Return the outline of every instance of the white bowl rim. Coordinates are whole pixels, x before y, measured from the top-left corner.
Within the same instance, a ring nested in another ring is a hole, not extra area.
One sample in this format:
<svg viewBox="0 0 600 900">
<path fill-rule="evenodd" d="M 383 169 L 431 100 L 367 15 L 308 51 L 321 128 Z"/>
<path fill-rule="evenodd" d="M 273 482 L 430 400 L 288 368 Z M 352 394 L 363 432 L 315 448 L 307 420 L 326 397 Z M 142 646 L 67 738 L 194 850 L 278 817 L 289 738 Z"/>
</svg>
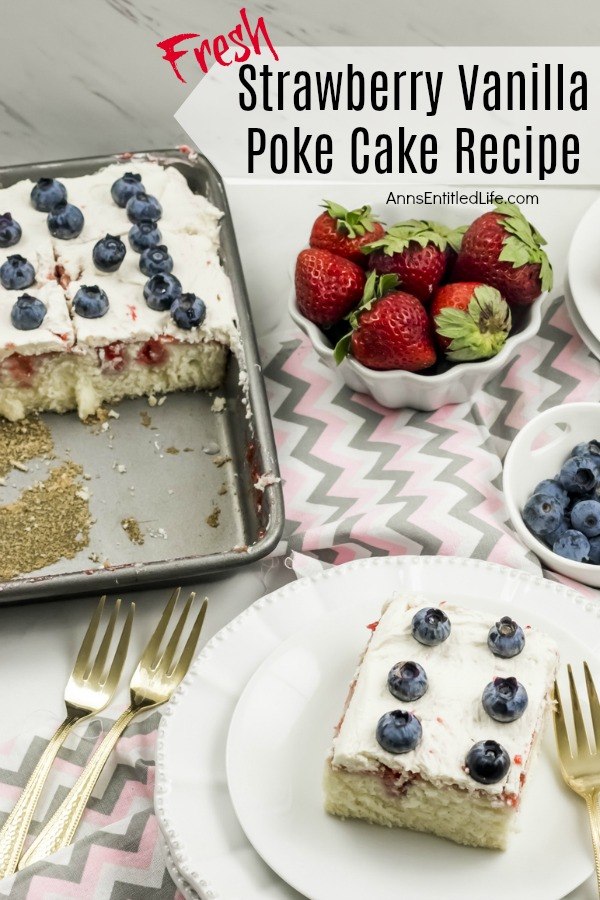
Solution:
<svg viewBox="0 0 600 900">
<path fill-rule="evenodd" d="M 521 332 L 509 336 L 499 353 L 488 359 L 472 362 L 457 363 L 445 372 L 434 375 L 428 375 L 401 369 L 378 370 L 368 368 L 349 355 L 342 362 L 352 368 L 361 378 L 384 383 L 396 378 L 400 375 L 408 382 L 417 385 L 433 384 L 437 385 L 450 383 L 455 380 L 459 380 L 462 374 L 476 367 L 478 372 L 494 373 L 501 369 L 509 360 L 514 350 L 524 341 L 537 333 L 541 324 L 543 308 L 548 295 L 547 291 L 541 293 L 528 308 L 531 310 L 531 320 Z M 319 327 L 304 316 L 297 307 L 295 289 L 292 285 L 289 300 L 289 312 L 291 317 L 307 335 L 320 356 L 328 358 L 332 367 L 338 367 L 335 363 L 333 349 L 327 345 Z"/>
<path fill-rule="evenodd" d="M 503 467 L 503 491 L 510 518 L 515 529 L 519 535 L 526 534 L 529 539 L 543 549 L 544 553 L 549 555 L 577 571 L 584 573 L 591 571 L 600 572 L 600 566 L 592 563 L 566 559 L 558 555 L 527 528 L 512 494 L 507 488 L 506 472 L 518 450 L 513 449 L 532 431 L 542 424 L 556 422 L 559 412 L 564 415 L 565 410 L 575 409 L 583 412 L 600 412 L 600 404 L 593 401 L 580 401 L 556 405 L 545 410 L 535 416 L 520 430 L 511 443 L 505 457 Z M 543 477 L 553 477 L 548 475 Z"/>
</svg>

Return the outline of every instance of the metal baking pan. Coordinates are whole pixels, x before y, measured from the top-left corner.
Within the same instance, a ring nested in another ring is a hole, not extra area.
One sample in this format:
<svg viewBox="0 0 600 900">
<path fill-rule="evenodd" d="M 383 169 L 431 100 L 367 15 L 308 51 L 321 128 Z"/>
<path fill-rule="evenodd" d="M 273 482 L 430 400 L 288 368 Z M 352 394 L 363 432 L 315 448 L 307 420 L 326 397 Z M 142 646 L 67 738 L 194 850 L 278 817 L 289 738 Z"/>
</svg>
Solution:
<svg viewBox="0 0 600 900">
<path fill-rule="evenodd" d="M 81 423 L 75 413 L 42 416 L 51 431 L 56 459 L 80 463 L 88 477 L 89 505 L 94 520 L 88 545 L 71 560 L 62 560 L 35 572 L 0 582 L 0 604 L 47 598 L 178 584 L 245 565 L 270 553 L 281 537 L 284 521 L 282 490 L 278 480 L 259 491 L 254 485 L 262 474 L 279 478 L 276 451 L 245 284 L 224 185 L 216 169 L 201 155 L 170 150 L 145 152 L 165 165 L 174 165 L 184 175 L 193 191 L 204 195 L 224 213 L 221 225 L 221 261 L 232 283 L 242 347 L 240 360 L 231 352 L 225 384 L 218 391 L 168 394 L 164 404 L 150 408 L 145 398 L 121 401 L 116 407 L 119 419 L 109 419 L 104 429 Z M 0 168 L 0 185 L 7 186 L 22 178 L 65 177 L 89 174 L 123 157 L 99 157 Z M 25 487 L 46 476 L 53 461 L 32 459 L 27 472 L 13 469 L 0 489 L 0 505 L 14 501 Z M 123 518 L 134 518 L 140 525 L 145 543 L 134 544 L 122 528 Z M 226 400 L 223 412 L 210 411 L 216 396 Z M 245 387 L 240 386 L 240 365 L 248 375 Z"/>
</svg>

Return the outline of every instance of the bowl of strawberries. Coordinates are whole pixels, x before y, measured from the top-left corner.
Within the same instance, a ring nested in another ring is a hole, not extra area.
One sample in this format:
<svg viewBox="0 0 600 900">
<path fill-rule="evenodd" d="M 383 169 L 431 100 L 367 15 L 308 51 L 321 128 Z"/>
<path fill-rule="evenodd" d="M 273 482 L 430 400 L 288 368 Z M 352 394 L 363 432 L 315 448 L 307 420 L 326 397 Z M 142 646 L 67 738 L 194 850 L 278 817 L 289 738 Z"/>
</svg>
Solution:
<svg viewBox="0 0 600 900">
<path fill-rule="evenodd" d="M 552 269 L 544 248 L 545 240 L 515 204 L 500 203 L 468 225 L 452 228 L 435 221 L 410 219 L 386 228 L 367 205 L 351 211 L 328 200 L 312 227 L 309 244 L 297 257 L 289 314 L 308 336 L 316 352 L 330 367 L 338 369 L 349 388 L 369 394 L 384 407 L 429 410 L 468 400 L 514 357 L 519 347 L 537 332 L 541 322 L 543 302 L 552 286 Z"/>
</svg>

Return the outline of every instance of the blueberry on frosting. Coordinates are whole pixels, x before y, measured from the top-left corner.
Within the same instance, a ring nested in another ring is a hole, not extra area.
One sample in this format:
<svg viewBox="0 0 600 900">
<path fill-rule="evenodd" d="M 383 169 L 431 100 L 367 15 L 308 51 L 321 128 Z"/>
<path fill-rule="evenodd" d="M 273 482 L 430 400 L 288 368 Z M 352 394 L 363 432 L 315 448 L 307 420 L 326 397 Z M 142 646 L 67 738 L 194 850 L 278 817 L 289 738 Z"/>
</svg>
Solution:
<svg viewBox="0 0 600 900">
<path fill-rule="evenodd" d="M 73 306 L 76 313 L 83 318 L 99 318 L 105 315 L 109 307 L 109 302 L 106 293 L 99 287 L 94 285 L 90 286 L 82 285 L 77 291 L 73 300 Z"/>
<path fill-rule="evenodd" d="M 182 293 L 182 289 L 181 284 L 176 277 L 168 273 L 160 273 L 150 278 L 146 283 L 143 290 L 145 300 L 149 308 L 158 311 L 162 311 L 169 310 L 176 298 L 180 297 Z"/>
<path fill-rule="evenodd" d="M 171 315 L 175 323 L 182 329 L 188 330 L 201 325 L 205 318 L 206 314 L 206 307 L 203 300 L 202 300 L 192 293 L 185 293 L 175 299 L 171 307 Z"/>
<path fill-rule="evenodd" d="M 465 762 L 468 773 L 476 782 L 483 784 L 493 784 L 502 780 L 506 775 L 510 767 L 510 760 L 507 752 L 500 744 L 493 740 L 486 740 L 475 743 L 467 755 Z"/>
<path fill-rule="evenodd" d="M 81 233 L 84 223 L 84 218 L 83 214 L 79 208 L 63 200 L 55 205 L 49 214 L 47 220 L 48 227 L 51 234 L 55 237 L 60 239 L 69 240 L 75 238 Z"/>
<path fill-rule="evenodd" d="M 136 195 L 145 191 L 144 187 L 141 181 L 141 175 L 129 172 L 125 172 L 123 176 L 116 180 L 111 187 L 111 195 L 113 200 L 119 207 L 124 208 L 131 197 Z"/>
<path fill-rule="evenodd" d="M 376 729 L 376 738 L 379 744 L 383 749 L 392 754 L 399 754 L 411 751 L 419 744 L 422 736 L 422 728 L 420 720 L 412 713 L 400 710 L 395 710 L 384 714 L 379 720 Z"/>
<path fill-rule="evenodd" d="M 168 251 L 166 245 L 158 245 L 143 250 L 140 256 L 139 267 L 142 273 L 148 277 L 161 273 L 170 273 L 173 268 L 173 260 Z"/>
<path fill-rule="evenodd" d="M 490 628 L 487 641 L 488 646 L 494 655 L 503 658 L 511 658 L 521 653 L 525 644 L 525 636 L 522 628 L 508 616 L 504 616 Z"/>
<path fill-rule="evenodd" d="M 162 208 L 158 200 L 154 196 L 148 195 L 143 191 L 132 196 L 126 204 L 126 209 L 127 215 L 132 223 L 138 223 L 144 220 L 149 220 L 155 222 L 162 217 Z"/>
<path fill-rule="evenodd" d="M 129 241 L 131 246 L 134 251 L 140 253 L 145 249 L 159 245 L 162 239 L 161 234 L 157 226 L 156 222 L 149 220 L 142 220 L 132 226 L 129 232 Z"/>
<path fill-rule="evenodd" d="M 22 235 L 22 230 L 20 224 L 13 219 L 9 212 L 0 215 L 0 248 L 7 248 L 15 245 L 20 239 Z"/>
<path fill-rule="evenodd" d="M 434 646 L 440 644 L 446 640 L 450 634 L 451 628 L 451 623 L 447 616 L 441 609 L 431 608 L 423 608 L 416 613 L 412 620 L 412 633 L 414 638 L 423 645 L 430 646 Z"/>
<path fill-rule="evenodd" d="M 398 699 L 404 702 L 409 702 L 420 698 L 426 693 L 428 686 L 428 682 L 426 674 L 422 666 L 416 662 L 408 661 L 398 663 L 392 667 L 388 675 L 388 687 L 391 694 Z"/>
<path fill-rule="evenodd" d="M 45 317 L 47 310 L 45 305 L 40 299 L 28 294 L 22 294 L 15 302 L 11 311 L 11 320 L 12 324 L 16 329 L 24 331 L 34 330 L 41 325 Z"/>
<path fill-rule="evenodd" d="M 528 696 L 525 687 L 513 677 L 497 677 L 485 687 L 482 697 L 482 705 L 488 715 L 496 721 L 506 723 L 515 721 L 523 715 L 528 704 Z"/>
<path fill-rule="evenodd" d="M 24 257 L 18 254 L 14 254 L 7 257 L 6 261 L 0 267 L 0 282 L 5 289 L 10 290 L 22 290 L 32 285 L 35 279 L 35 271 L 33 265 L 27 261 Z"/>
<path fill-rule="evenodd" d="M 104 272 L 113 272 L 117 271 L 123 261 L 126 254 L 126 247 L 122 240 L 117 236 L 108 234 L 96 243 L 93 249 L 92 254 L 93 262 L 97 269 Z"/>
<path fill-rule="evenodd" d="M 40 178 L 32 189 L 30 197 L 32 204 L 37 211 L 44 212 L 51 212 L 57 204 L 66 201 L 67 193 L 65 186 L 56 179 L 48 178 Z"/>
</svg>

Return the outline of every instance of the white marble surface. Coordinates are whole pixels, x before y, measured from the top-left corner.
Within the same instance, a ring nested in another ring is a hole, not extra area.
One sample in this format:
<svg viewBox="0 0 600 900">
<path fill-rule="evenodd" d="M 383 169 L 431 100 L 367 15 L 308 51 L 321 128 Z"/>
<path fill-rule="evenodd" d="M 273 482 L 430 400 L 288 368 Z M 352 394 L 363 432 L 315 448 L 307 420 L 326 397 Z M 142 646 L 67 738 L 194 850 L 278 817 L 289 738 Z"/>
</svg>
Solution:
<svg viewBox="0 0 600 900">
<path fill-rule="evenodd" d="M 180 0 L 175 4 L 160 0 L 52 0 L 22 0 L 2 5 L 3 50 L 0 59 L 0 164 L 83 156 L 126 149 L 172 145 L 186 139 L 172 116 L 198 77 L 192 66 L 184 68 L 190 85 L 180 85 L 161 58 L 155 42 L 178 32 L 192 31 L 211 36 L 236 21 L 240 4 L 230 1 Z M 250 12 L 264 15 L 276 44 L 584 44 L 600 30 L 600 7 L 583 0 L 572 0 L 568 7 L 553 0 L 529 2 L 526 15 L 521 0 L 507 0 L 501 5 L 483 4 L 478 0 L 442 4 L 437 0 L 422 0 L 420 4 L 383 0 L 375 8 L 356 2 L 307 0 L 301 5 L 287 1 L 256 3 Z M 0 740 L 62 715 L 62 690 L 96 599 L 90 598 L 1 609 L 0 683 L 4 686 Z M 229 192 L 258 331 L 264 340 L 293 333 L 284 309 L 289 286 L 289 268 L 295 251 L 302 244 L 323 191 L 319 186 L 285 188 L 286 230 L 280 228 L 283 188 L 237 184 Z M 287 568 L 265 561 L 234 576 L 197 586 L 211 601 L 204 635 L 206 639 L 256 598 L 292 576 Z M 574 224 L 595 195 L 592 191 L 544 191 L 536 220 L 549 239 L 557 269 L 557 285 L 561 284 L 567 245 Z M 131 670 L 156 621 L 166 593 L 148 591 L 136 593 L 137 617 L 127 668 Z M 336 191 L 336 198 L 350 205 L 385 196 L 381 188 L 354 185 Z M 572 898 L 589 900 L 596 895 L 591 882 Z M 126 702 L 126 687 L 122 687 L 116 705 Z M 260 205 L 260 225 L 257 229 L 257 197 Z"/>
</svg>

